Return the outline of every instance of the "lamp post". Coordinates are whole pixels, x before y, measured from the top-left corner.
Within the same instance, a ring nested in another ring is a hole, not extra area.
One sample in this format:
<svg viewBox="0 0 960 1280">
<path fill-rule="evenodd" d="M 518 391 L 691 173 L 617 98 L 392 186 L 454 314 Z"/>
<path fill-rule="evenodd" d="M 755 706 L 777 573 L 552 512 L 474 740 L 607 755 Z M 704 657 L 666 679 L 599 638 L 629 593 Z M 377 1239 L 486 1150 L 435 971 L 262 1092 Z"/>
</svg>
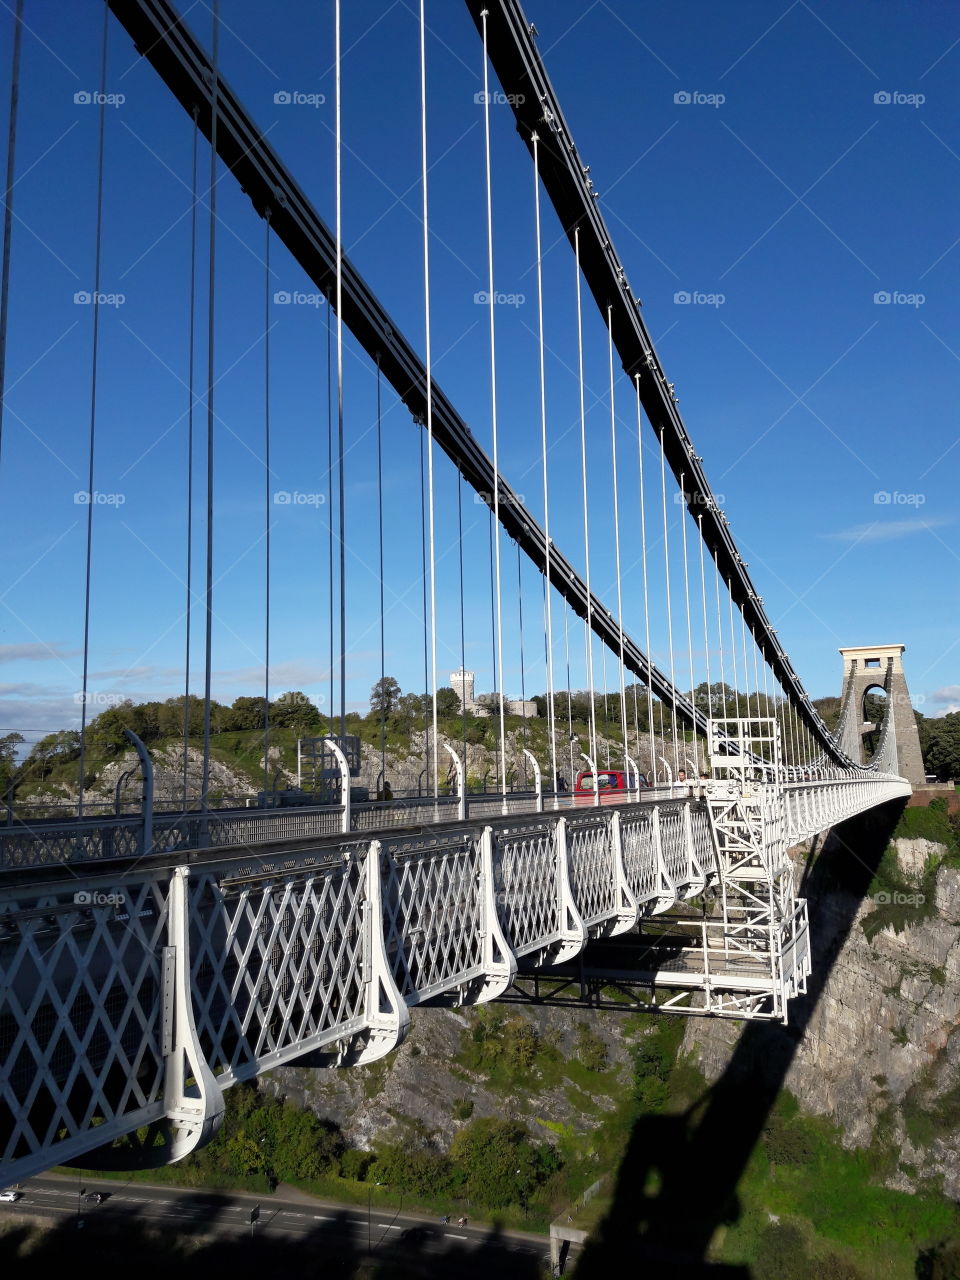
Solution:
<svg viewBox="0 0 960 1280">
<path fill-rule="evenodd" d="M 371 1184 L 368 1188 L 368 1241 L 367 1250 L 368 1254 L 372 1254 L 372 1239 L 371 1216 L 371 1212 L 372 1192 L 375 1187 L 386 1185 L 378 1181 L 374 1184 Z"/>
</svg>

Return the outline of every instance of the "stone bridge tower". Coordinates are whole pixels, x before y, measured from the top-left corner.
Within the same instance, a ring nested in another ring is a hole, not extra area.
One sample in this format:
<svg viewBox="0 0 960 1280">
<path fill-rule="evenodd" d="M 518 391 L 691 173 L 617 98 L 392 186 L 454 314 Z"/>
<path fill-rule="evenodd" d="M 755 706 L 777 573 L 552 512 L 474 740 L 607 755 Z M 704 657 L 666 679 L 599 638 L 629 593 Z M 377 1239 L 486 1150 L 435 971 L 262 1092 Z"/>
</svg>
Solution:
<svg viewBox="0 0 960 1280">
<path fill-rule="evenodd" d="M 845 722 L 842 747 L 853 760 L 864 763 L 863 735 L 876 727 L 865 721 L 864 698 L 871 690 L 881 690 L 889 700 L 896 742 L 899 773 L 915 787 L 924 785 L 925 774 L 914 711 L 908 691 L 902 664 L 903 645 L 846 647 L 839 650 L 844 662 L 842 706 L 850 699 L 850 706 Z"/>
</svg>

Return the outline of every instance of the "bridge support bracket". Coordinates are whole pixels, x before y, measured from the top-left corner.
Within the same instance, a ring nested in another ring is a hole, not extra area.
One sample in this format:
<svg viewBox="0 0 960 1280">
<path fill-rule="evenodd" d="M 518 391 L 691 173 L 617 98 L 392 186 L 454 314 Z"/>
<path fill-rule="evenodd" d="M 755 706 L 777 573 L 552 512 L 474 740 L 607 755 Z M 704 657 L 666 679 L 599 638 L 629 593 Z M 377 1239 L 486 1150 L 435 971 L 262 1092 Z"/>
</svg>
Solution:
<svg viewBox="0 0 960 1280">
<path fill-rule="evenodd" d="M 366 1027 L 362 1042 L 347 1053 L 340 1065 L 360 1065 L 372 1062 L 386 1055 L 400 1044 L 409 1030 L 410 1016 L 408 1007 L 396 983 L 387 953 L 383 930 L 382 882 L 381 867 L 381 842 L 375 839 L 369 846 L 366 859 L 366 896 L 364 926 L 365 936 L 364 976 L 366 989 Z"/>
<path fill-rule="evenodd" d="M 667 869 L 663 853 L 659 806 L 654 805 L 652 815 L 652 826 L 654 846 L 656 854 L 657 868 L 658 892 L 651 909 L 651 914 L 655 915 L 663 912 L 675 905 L 678 896 L 676 887 Z"/>
<path fill-rule="evenodd" d="M 510 987 L 517 970 L 517 962 L 502 928 L 497 911 L 493 865 L 493 831 L 490 825 L 484 827 L 480 842 L 480 889 L 484 924 L 483 939 L 483 960 L 485 976 L 480 992 L 476 997 L 476 1003 L 485 1003 L 497 999 Z"/>
<path fill-rule="evenodd" d="M 195 1025 L 191 995 L 187 882 L 190 874 L 188 867 L 177 867 L 171 876 L 168 899 L 168 944 L 163 953 L 163 1042 L 165 1066 L 164 1091 L 164 1112 L 173 1129 L 167 1159 L 168 1163 L 177 1161 L 210 1141 L 222 1124 L 225 1104 L 222 1092 L 201 1048 Z"/>
<path fill-rule="evenodd" d="M 557 880 L 561 937 L 558 948 L 544 963 L 560 964 L 576 956 L 584 949 L 587 939 L 587 931 L 574 900 L 569 875 L 569 864 L 567 834 L 567 818 L 559 817 L 555 829 Z"/>
</svg>

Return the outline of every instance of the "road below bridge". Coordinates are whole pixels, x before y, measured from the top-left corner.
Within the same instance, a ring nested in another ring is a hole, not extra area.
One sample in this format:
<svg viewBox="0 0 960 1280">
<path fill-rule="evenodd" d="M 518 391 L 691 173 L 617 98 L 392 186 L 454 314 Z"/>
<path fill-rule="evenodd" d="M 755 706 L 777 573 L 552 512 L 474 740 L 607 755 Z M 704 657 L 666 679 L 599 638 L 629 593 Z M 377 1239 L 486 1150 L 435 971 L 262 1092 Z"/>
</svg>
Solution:
<svg viewBox="0 0 960 1280">
<path fill-rule="evenodd" d="M 549 1273 L 549 1238 L 520 1231 L 506 1231 L 484 1222 L 457 1226 L 455 1209 L 449 1226 L 421 1214 L 320 1200 L 283 1184 L 274 1195 L 174 1187 L 65 1175 L 50 1175 L 26 1180 L 16 1203 L 0 1203 L 0 1222 L 5 1232 L 24 1221 L 69 1234 L 74 1249 L 90 1254 L 91 1263 L 99 1255 L 104 1237 L 121 1232 L 159 1231 L 195 1241 L 250 1246 L 250 1241 L 275 1248 L 277 1264 L 283 1262 L 284 1246 L 306 1248 L 323 1256 L 323 1275 L 351 1277 L 366 1256 L 390 1262 L 397 1275 L 478 1274 L 531 1279 Z M 98 1192 L 103 1197 L 99 1204 L 89 1198 Z M 259 1216 L 251 1224 L 251 1214 L 259 1205 Z"/>
</svg>

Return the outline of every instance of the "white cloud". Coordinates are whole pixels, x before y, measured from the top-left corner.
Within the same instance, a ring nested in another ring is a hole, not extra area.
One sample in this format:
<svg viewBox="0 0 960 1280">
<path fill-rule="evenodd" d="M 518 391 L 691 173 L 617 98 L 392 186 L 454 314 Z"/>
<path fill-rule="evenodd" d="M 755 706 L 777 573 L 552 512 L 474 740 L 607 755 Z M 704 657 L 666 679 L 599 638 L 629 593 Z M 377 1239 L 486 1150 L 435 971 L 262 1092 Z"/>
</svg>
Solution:
<svg viewBox="0 0 960 1280">
<path fill-rule="evenodd" d="M 951 517 L 937 517 L 925 519 L 911 519 L 896 521 L 877 521 L 830 533 L 820 534 L 821 537 L 853 543 L 887 541 L 906 537 L 952 523 Z"/>
<path fill-rule="evenodd" d="M 960 685 L 952 684 L 940 688 L 926 695 L 925 702 L 937 704 L 936 709 L 932 713 L 932 718 L 941 718 L 945 715 L 960 711 Z"/>
<path fill-rule="evenodd" d="M 57 643 L 32 642 L 16 644 L 0 644 L 0 662 L 35 661 L 62 661 L 80 654 L 82 650 L 74 649 L 65 649 Z"/>
</svg>

